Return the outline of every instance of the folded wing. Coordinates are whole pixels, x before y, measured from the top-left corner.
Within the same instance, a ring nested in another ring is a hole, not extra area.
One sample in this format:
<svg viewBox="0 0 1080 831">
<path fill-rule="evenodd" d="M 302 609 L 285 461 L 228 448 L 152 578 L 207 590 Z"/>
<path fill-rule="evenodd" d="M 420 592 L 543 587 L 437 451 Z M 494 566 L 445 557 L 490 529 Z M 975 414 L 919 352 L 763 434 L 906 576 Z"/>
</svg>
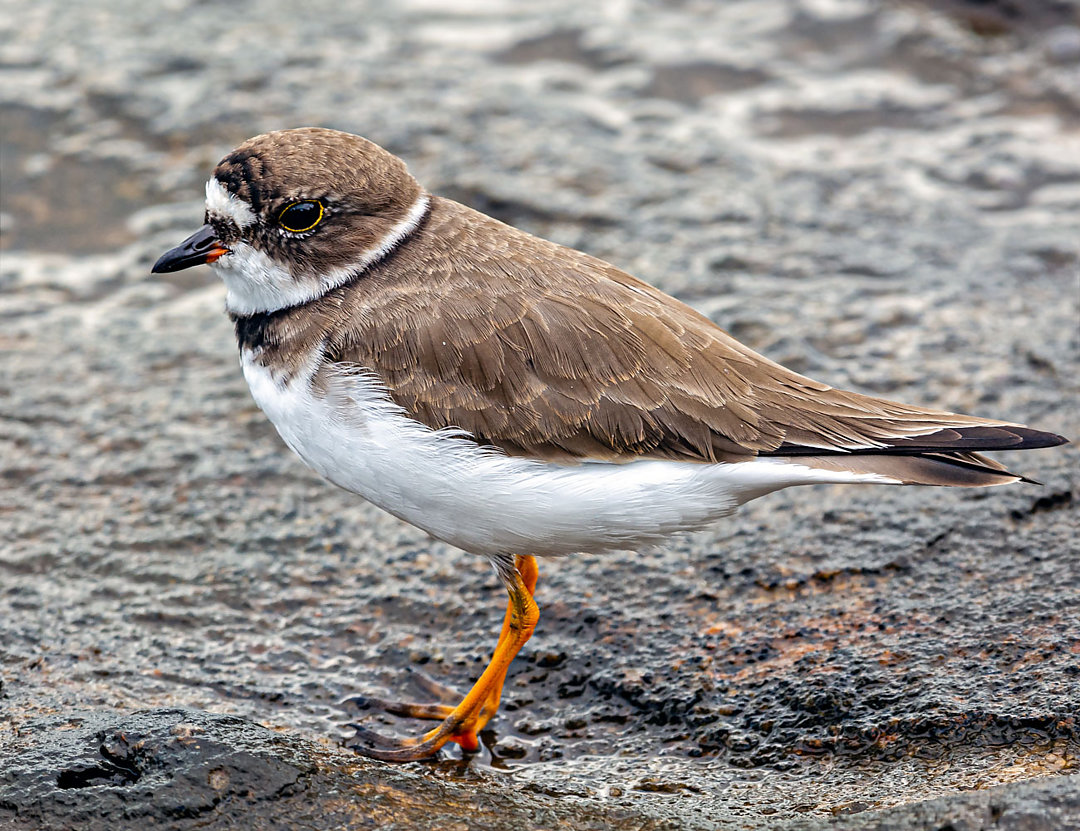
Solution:
<svg viewBox="0 0 1080 831">
<path fill-rule="evenodd" d="M 772 455 L 827 469 L 881 473 L 905 482 L 972 486 L 1003 483 L 1021 478 L 976 454 L 980 451 L 1054 446 L 1065 439 L 1020 425 L 917 407 L 836 389 L 797 374 L 751 351 L 692 309 L 602 261 L 516 231 L 506 249 L 505 235 L 461 234 L 470 225 L 496 221 L 447 200 L 436 200 L 421 255 L 406 246 L 394 257 L 425 279 L 404 285 L 379 269 L 353 287 L 361 313 L 339 323 L 325 353 L 328 359 L 372 369 L 386 385 L 396 403 L 432 429 L 456 427 L 507 453 L 569 463 L 592 460 L 618 463 L 653 457 L 711 464 Z M 467 241 L 503 239 L 498 250 Z"/>
</svg>

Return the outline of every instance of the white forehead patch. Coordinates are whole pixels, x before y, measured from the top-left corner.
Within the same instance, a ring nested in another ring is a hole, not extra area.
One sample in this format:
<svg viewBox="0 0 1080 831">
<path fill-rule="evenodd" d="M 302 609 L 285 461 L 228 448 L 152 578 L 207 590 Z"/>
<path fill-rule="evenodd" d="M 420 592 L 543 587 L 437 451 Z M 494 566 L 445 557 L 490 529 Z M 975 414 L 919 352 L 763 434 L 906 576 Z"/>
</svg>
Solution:
<svg viewBox="0 0 1080 831">
<path fill-rule="evenodd" d="M 208 181 L 206 185 L 206 209 L 209 214 L 232 221 L 236 226 L 242 230 L 252 225 L 256 222 L 257 217 L 247 202 L 227 190 L 217 179 L 212 177 Z"/>
</svg>

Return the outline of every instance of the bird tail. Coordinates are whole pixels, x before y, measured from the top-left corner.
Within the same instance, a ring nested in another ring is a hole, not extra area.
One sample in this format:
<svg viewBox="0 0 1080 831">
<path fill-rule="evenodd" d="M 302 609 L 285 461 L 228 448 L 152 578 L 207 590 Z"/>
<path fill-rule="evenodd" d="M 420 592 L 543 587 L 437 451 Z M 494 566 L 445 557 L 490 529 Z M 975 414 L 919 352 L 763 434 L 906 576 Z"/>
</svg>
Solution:
<svg viewBox="0 0 1080 831">
<path fill-rule="evenodd" d="M 864 450 L 824 452 L 819 448 L 784 446 L 767 455 L 784 457 L 788 460 L 814 469 L 861 474 L 875 474 L 906 484 L 933 485 L 959 487 L 988 487 L 1020 481 L 1037 484 L 1035 480 L 1010 471 L 1003 465 L 982 455 L 979 451 L 1030 449 L 1057 446 L 1068 442 L 1063 436 L 1009 423 L 986 423 L 973 427 L 948 427 L 924 436 L 905 436 L 890 442 L 888 446 Z"/>
</svg>

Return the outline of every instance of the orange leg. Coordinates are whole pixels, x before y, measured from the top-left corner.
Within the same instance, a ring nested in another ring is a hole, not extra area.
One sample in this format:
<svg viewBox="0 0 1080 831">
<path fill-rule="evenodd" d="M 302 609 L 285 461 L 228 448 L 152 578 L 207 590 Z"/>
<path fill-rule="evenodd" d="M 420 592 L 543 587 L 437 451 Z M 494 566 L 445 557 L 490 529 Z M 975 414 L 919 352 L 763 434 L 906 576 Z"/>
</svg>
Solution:
<svg viewBox="0 0 1080 831">
<path fill-rule="evenodd" d="M 519 556 L 515 557 L 515 567 L 529 596 L 533 597 L 538 577 L 538 568 L 534 556 Z M 477 731 L 481 730 L 495 713 L 500 705 L 502 690 L 505 682 L 506 670 L 492 689 L 483 707 L 480 720 L 476 728 Z M 497 655 L 499 647 L 510 632 L 514 608 L 514 603 L 512 597 L 508 604 L 496 651 Z"/>
<path fill-rule="evenodd" d="M 510 597 L 498 644 L 487 667 L 471 690 L 454 709 L 443 705 L 383 705 L 388 711 L 421 718 L 442 718 L 441 724 L 418 739 L 403 740 L 388 738 L 356 725 L 357 735 L 348 746 L 361 755 L 389 761 L 407 761 L 428 758 L 449 741 L 458 742 L 466 751 L 476 751 L 479 746 L 477 734 L 494 714 L 499 705 L 506 674 L 513 659 L 531 636 L 539 616 L 539 610 L 532 596 L 538 575 L 535 559 L 530 556 L 517 556 L 512 567 L 499 570 Z"/>
<path fill-rule="evenodd" d="M 410 703 L 358 696 L 347 701 L 360 710 L 378 709 L 393 715 L 419 719 L 441 721 L 449 717 L 455 708 L 451 705 L 435 703 Z M 539 571 L 533 556 L 518 556 L 515 560 L 515 565 L 530 596 L 534 594 Z M 479 732 L 494 715 L 500 704 L 502 688 L 505 682 L 505 674 L 492 689 L 488 699 L 484 704 L 474 731 Z M 444 698 L 457 697 L 453 691 L 418 673 L 417 677 L 433 695 Z M 492 662 L 510 631 L 510 623 L 514 609 L 514 602 L 512 598 L 508 602 L 507 609 L 495 652 L 492 657 Z M 468 750 L 478 749 L 478 741 L 470 741 L 462 736 L 453 739 Z"/>
</svg>

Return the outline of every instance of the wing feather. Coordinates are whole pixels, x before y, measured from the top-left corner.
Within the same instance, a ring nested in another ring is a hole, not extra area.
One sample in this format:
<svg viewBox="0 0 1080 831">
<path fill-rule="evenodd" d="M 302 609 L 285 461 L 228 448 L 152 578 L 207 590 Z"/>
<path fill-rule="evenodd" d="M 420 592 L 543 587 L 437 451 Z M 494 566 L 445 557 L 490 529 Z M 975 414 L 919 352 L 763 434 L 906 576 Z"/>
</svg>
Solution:
<svg viewBox="0 0 1080 831">
<path fill-rule="evenodd" d="M 414 244 L 402 245 L 391 258 L 340 290 L 326 327 L 325 361 L 362 365 L 380 377 L 395 401 L 415 418 L 434 429 L 455 427 L 511 454 L 566 461 L 659 458 L 704 462 L 745 459 L 757 455 L 823 456 L 875 452 L 908 453 L 980 450 L 1059 444 L 1060 437 L 1001 422 L 920 408 L 835 389 L 791 371 L 749 350 L 696 311 L 600 260 L 525 234 L 451 201 L 434 198 L 430 216 Z"/>
</svg>

